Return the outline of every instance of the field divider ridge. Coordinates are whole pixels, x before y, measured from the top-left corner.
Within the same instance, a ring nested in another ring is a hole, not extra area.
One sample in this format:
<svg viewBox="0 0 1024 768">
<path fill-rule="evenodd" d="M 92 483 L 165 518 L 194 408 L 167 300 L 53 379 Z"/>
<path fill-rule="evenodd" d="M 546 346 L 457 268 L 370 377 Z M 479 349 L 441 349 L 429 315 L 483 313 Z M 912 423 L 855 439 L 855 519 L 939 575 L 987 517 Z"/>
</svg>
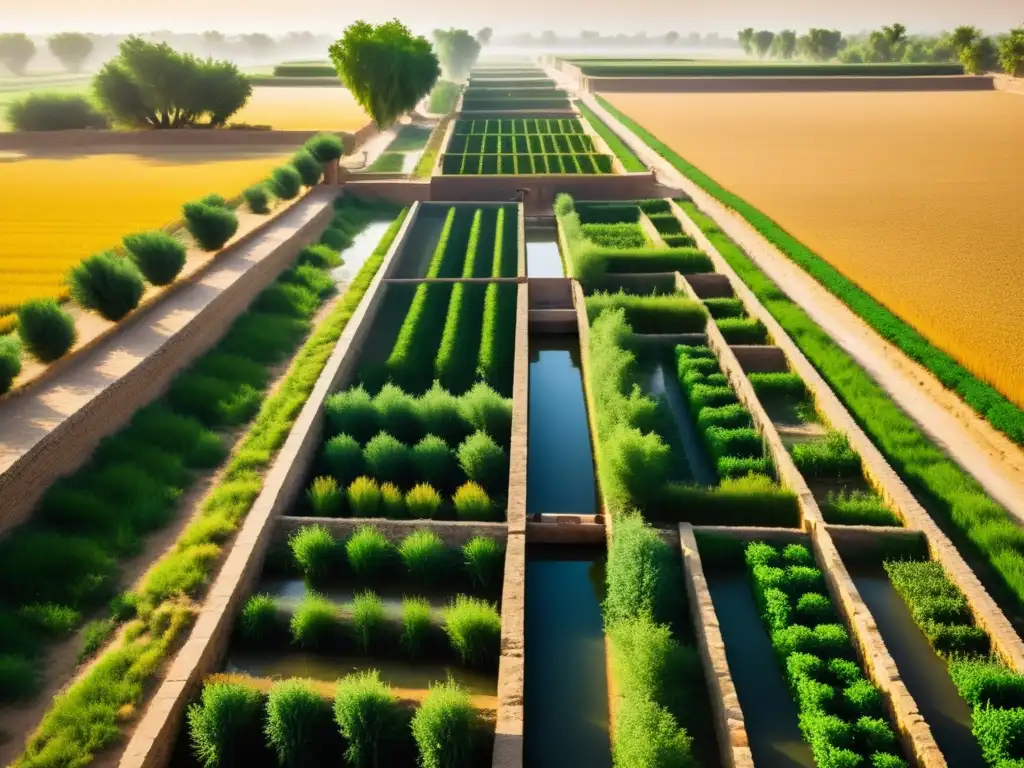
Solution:
<svg viewBox="0 0 1024 768">
<path fill-rule="evenodd" d="M 679 541 L 683 562 L 683 570 L 691 617 L 694 627 L 696 643 L 701 659 L 713 711 L 715 729 L 725 768 L 753 768 L 754 763 L 744 720 L 744 716 L 729 666 L 724 641 L 703 568 L 693 526 L 688 523 L 679 523 Z"/>
<path fill-rule="evenodd" d="M 125 424 L 137 410 L 162 394 L 174 376 L 217 342 L 258 293 L 269 285 L 294 259 L 302 247 L 313 241 L 327 226 L 333 214 L 331 191 L 319 190 L 311 194 L 219 258 L 211 259 L 209 268 L 176 291 L 162 293 L 153 302 L 112 327 L 110 333 L 81 355 L 69 356 L 67 366 L 26 392 L 0 400 L 0 419 L 6 432 L 0 454 L 0 533 L 25 520 L 44 491 L 55 480 L 81 466 L 99 441 Z M 48 401 L 62 392 L 73 394 L 78 402 L 75 409 L 61 415 Z M 114 360 L 130 366 L 123 374 L 112 377 L 109 366 Z M 18 425 L 25 432 L 18 446 L 9 435 Z M 167 333 L 166 326 L 179 328 Z"/>
<path fill-rule="evenodd" d="M 686 232 L 711 259 L 717 271 L 728 278 L 737 297 L 741 299 L 749 312 L 764 324 L 775 343 L 785 354 L 792 369 L 802 377 L 817 406 L 833 428 L 844 434 L 861 458 L 865 476 L 876 491 L 902 519 L 907 527 L 923 531 L 931 557 L 941 563 L 951 579 L 965 594 L 976 622 L 992 637 L 994 650 L 1016 671 L 1024 671 L 1024 645 L 1007 618 L 951 541 L 911 492 L 878 449 L 853 418 L 834 392 L 781 326 L 734 271 L 700 229 L 673 200 L 670 204 Z"/>
<path fill-rule="evenodd" d="M 382 263 L 337 342 L 312 391 L 266 475 L 263 487 L 247 515 L 208 592 L 198 616 L 183 645 L 170 662 L 168 670 L 123 752 L 120 762 L 121 768 L 157 768 L 169 764 L 187 704 L 206 675 L 212 672 L 227 649 L 235 615 L 258 578 L 275 528 L 275 522 L 302 490 L 307 469 L 321 443 L 323 403 L 341 379 L 351 377 L 376 315 L 383 303 L 383 280 L 397 265 L 396 255 L 417 217 L 419 206 L 413 205 Z"/>
</svg>

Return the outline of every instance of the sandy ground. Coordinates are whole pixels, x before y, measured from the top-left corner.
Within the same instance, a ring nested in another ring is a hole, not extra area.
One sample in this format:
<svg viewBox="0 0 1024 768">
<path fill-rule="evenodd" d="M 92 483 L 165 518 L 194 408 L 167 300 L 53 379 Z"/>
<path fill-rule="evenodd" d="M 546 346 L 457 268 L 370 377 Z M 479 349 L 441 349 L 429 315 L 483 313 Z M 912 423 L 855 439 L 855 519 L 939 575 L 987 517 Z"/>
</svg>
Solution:
<svg viewBox="0 0 1024 768">
<path fill-rule="evenodd" d="M 1024 348 L 1018 341 L 1024 333 L 1024 275 L 1018 267 L 1024 224 L 1019 208 L 1024 184 L 1024 145 L 1019 131 L 1024 122 L 1024 101 L 1007 93 L 987 92 L 676 94 L 608 94 L 608 100 L 725 187 L 758 208 L 936 344 L 1016 402 L 1024 406 Z"/>
<path fill-rule="evenodd" d="M 1024 452 L 980 417 L 925 369 L 912 361 L 870 329 L 849 309 L 781 254 L 772 250 L 752 229 L 746 227 L 748 236 L 745 251 L 758 250 L 753 257 L 763 271 L 774 281 L 853 357 L 938 446 L 980 483 L 991 496 L 1002 504 L 1019 520 L 1024 522 Z M 662 182 L 679 188 L 703 200 L 703 193 L 619 124 L 591 98 L 586 97 L 587 104 L 602 116 L 644 161 L 656 167 Z M 704 209 L 720 221 L 731 216 L 719 204 L 716 210 Z"/>
</svg>

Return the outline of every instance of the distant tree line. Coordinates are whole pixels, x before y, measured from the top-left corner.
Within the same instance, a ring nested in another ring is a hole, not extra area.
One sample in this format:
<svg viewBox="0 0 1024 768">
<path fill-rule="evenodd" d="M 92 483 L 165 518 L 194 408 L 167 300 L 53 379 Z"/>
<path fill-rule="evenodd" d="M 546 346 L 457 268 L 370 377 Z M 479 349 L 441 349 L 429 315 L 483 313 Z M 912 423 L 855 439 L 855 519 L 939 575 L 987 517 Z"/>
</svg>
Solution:
<svg viewBox="0 0 1024 768">
<path fill-rule="evenodd" d="M 560 35 L 548 29 L 538 34 L 526 33 L 495 39 L 495 43 L 500 44 L 523 46 L 539 46 L 548 47 L 590 45 L 634 47 L 652 46 L 708 47 L 712 48 L 731 47 L 735 48 L 738 44 L 735 38 L 721 37 L 716 32 L 705 35 L 695 32 L 685 34 L 675 31 L 649 35 L 646 31 L 633 34 L 623 33 L 604 35 L 597 31 L 583 30 L 577 35 Z"/>
<path fill-rule="evenodd" d="M 230 37 L 216 31 L 197 33 L 175 33 L 168 31 L 154 31 L 138 35 L 106 35 L 66 32 L 44 38 L 34 38 L 22 33 L 0 33 L 0 72 L 4 67 L 12 74 L 23 75 L 43 48 L 47 49 L 67 71 L 75 73 L 82 71 L 89 62 L 102 62 L 115 55 L 121 44 L 130 36 L 156 44 L 167 44 L 182 53 L 205 57 L 221 57 L 244 62 L 270 62 L 292 57 L 315 56 L 323 58 L 334 37 L 328 35 L 318 35 L 307 31 L 291 32 L 277 38 L 261 33 L 246 34 Z"/>
<path fill-rule="evenodd" d="M 895 23 L 862 34 L 845 36 L 838 30 L 811 28 L 806 34 L 798 36 L 794 30 L 775 31 L 746 28 L 737 33 L 739 44 L 746 53 L 763 59 L 767 57 L 784 60 L 800 57 L 816 61 L 838 60 L 844 63 L 902 63 L 961 62 L 967 72 L 978 73 L 1001 69 L 1010 74 L 1024 75 L 1024 27 L 1015 29 L 1004 35 L 986 36 L 977 27 L 963 26 L 936 36 L 910 35 L 904 25 Z"/>
</svg>

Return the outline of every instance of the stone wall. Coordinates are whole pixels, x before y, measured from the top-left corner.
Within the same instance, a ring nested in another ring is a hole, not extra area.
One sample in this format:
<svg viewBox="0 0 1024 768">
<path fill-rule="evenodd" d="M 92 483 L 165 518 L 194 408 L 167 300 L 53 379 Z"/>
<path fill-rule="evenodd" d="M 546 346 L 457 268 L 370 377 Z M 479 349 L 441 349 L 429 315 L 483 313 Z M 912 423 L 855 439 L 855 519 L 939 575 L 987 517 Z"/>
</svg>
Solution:
<svg viewBox="0 0 1024 768">
<path fill-rule="evenodd" d="M 602 174 L 598 175 L 570 174 L 518 176 L 482 175 L 478 176 L 450 175 L 433 176 L 430 181 L 430 199 L 441 201 L 515 201 L 519 189 L 526 189 L 525 205 L 529 212 L 550 212 L 556 194 L 566 192 L 581 200 L 603 200 L 642 199 L 654 196 L 656 192 L 656 182 L 653 173 L 635 173 L 631 174 Z"/>
<path fill-rule="evenodd" d="M 812 77 L 686 77 L 582 77 L 582 89 L 592 93 L 630 92 L 635 93 L 688 93 L 794 92 L 879 92 L 908 91 L 986 91 L 995 88 L 992 76 L 960 76 L 909 76 L 855 77 L 826 76 Z"/>
</svg>

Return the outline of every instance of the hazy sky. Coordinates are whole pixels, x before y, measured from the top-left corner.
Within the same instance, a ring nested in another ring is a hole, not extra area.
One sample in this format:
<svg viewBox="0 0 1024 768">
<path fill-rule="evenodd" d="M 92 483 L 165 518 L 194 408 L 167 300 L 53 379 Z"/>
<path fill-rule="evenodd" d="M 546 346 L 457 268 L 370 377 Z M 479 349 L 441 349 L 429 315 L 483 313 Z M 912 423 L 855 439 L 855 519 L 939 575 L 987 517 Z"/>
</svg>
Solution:
<svg viewBox="0 0 1024 768">
<path fill-rule="evenodd" d="M 357 17 L 376 22 L 395 16 L 423 32 L 439 26 L 494 27 L 498 34 L 547 29 L 576 33 L 581 27 L 606 32 L 660 32 L 669 30 L 730 33 L 744 26 L 777 28 L 819 26 L 836 27 L 849 32 L 900 20 L 913 31 L 935 31 L 969 23 L 994 31 L 1024 24 L 1024 3 L 1020 0 L 743 0 L 518 0 L 378 0 L 364 4 L 339 0 L 65 0 L 0 0 L 0 31 L 47 32 L 74 28 L 97 32 L 117 32 L 159 29 L 198 31 L 214 28 L 226 32 L 308 30 L 335 33 Z"/>
</svg>

